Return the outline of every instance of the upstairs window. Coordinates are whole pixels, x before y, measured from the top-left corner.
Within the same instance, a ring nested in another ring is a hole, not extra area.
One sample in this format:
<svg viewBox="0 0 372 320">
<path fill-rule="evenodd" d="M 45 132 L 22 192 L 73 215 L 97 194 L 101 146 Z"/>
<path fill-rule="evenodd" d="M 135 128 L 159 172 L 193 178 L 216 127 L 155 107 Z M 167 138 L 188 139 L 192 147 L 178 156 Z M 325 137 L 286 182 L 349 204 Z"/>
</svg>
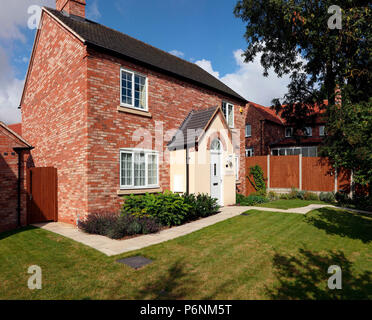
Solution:
<svg viewBox="0 0 372 320">
<path fill-rule="evenodd" d="M 245 131 L 245 137 L 251 137 L 251 126 L 250 124 L 246 124 Z"/>
<path fill-rule="evenodd" d="M 230 128 L 234 128 L 234 107 L 232 104 L 225 102 L 223 102 L 222 105 L 222 110 L 226 120 Z"/>
<path fill-rule="evenodd" d="M 319 136 L 325 136 L 325 126 L 319 126 Z"/>
<path fill-rule="evenodd" d="M 307 136 L 312 136 L 312 128 L 310 127 L 305 127 L 303 130 L 304 135 Z"/>
<path fill-rule="evenodd" d="M 246 158 L 247 157 L 252 157 L 254 156 L 254 152 L 253 148 L 247 148 L 245 151 Z"/>
<path fill-rule="evenodd" d="M 137 109 L 143 110 L 147 110 L 147 78 L 142 75 L 125 69 L 121 69 L 121 105 L 128 107 L 131 107 Z"/>
<path fill-rule="evenodd" d="M 292 137 L 293 135 L 293 128 L 289 127 L 288 127 L 286 128 L 285 129 L 285 137 Z"/>
</svg>

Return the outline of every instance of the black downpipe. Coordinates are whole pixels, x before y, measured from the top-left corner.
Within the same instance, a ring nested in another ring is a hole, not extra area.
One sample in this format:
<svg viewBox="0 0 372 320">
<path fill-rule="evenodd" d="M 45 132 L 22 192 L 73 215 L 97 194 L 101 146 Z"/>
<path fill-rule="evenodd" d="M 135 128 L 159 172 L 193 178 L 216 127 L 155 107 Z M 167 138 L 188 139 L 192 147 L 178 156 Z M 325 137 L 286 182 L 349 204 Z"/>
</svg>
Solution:
<svg viewBox="0 0 372 320">
<path fill-rule="evenodd" d="M 32 150 L 33 148 L 34 147 L 21 148 L 17 147 L 12 149 L 17 153 L 18 157 L 18 170 L 17 189 L 17 223 L 18 227 L 21 227 L 21 186 L 22 176 L 21 178 L 22 172 L 22 152 L 28 150 Z"/>
</svg>

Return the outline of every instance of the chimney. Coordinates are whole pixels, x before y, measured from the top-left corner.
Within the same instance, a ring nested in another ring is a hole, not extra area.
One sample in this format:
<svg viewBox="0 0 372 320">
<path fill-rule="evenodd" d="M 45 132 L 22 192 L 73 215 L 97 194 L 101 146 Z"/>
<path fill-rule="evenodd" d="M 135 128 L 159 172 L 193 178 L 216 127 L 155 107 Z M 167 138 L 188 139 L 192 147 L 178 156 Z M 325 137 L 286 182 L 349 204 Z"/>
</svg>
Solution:
<svg viewBox="0 0 372 320">
<path fill-rule="evenodd" d="M 85 18 L 85 12 L 86 0 L 56 0 L 56 9 L 59 11 L 63 11 L 67 13 Z"/>
</svg>

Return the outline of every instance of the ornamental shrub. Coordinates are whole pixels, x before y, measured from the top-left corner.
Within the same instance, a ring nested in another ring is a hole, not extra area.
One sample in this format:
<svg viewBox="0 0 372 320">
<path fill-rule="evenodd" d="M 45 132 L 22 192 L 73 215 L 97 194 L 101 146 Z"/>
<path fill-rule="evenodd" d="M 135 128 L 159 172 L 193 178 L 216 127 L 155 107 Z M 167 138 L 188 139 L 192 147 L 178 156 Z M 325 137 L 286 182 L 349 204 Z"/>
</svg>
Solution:
<svg viewBox="0 0 372 320">
<path fill-rule="evenodd" d="M 256 166 L 251 166 L 249 169 L 249 174 L 247 177 L 253 187 L 256 191 L 256 195 L 257 194 L 261 196 L 265 196 L 266 194 L 266 179 L 264 178 L 264 174 L 262 168 L 258 165 L 254 165 Z"/>
<path fill-rule="evenodd" d="M 88 233 L 93 234 L 103 235 L 107 235 L 108 231 L 113 228 L 113 227 L 117 222 L 119 215 L 118 213 L 106 212 L 95 212 L 97 213 L 92 213 L 88 215 L 85 219 L 78 222 L 78 228 Z"/>
<path fill-rule="evenodd" d="M 330 192 L 321 192 L 319 196 L 319 199 L 322 201 L 326 202 L 331 203 L 335 202 L 335 197 L 334 193 Z"/>
<path fill-rule="evenodd" d="M 217 213 L 220 207 L 217 202 L 219 200 L 212 198 L 207 194 L 192 194 L 186 195 L 188 194 L 183 194 L 184 202 L 190 206 L 189 213 L 187 217 L 189 221 L 209 216 Z"/>
<path fill-rule="evenodd" d="M 319 198 L 317 194 L 315 193 L 310 192 L 306 191 L 304 195 L 304 200 L 310 200 L 314 201 L 319 200 Z"/>
</svg>

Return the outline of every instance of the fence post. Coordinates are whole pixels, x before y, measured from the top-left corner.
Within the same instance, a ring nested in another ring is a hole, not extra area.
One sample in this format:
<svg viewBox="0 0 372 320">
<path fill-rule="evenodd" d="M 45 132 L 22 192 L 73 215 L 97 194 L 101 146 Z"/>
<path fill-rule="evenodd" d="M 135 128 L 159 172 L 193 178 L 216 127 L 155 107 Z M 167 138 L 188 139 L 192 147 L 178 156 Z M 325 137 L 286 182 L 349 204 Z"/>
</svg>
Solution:
<svg viewBox="0 0 372 320">
<path fill-rule="evenodd" d="M 350 192 L 349 196 L 352 200 L 353 196 L 354 181 L 353 176 L 353 170 L 351 170 L 350 179 Z"/>
<path fill-rule="evenodd" d="M 267 188 L 269 192 L 271 190 L 269 190 L 270 188 L 270 156 L 268 153 L 267 158 Z"/>
<path fill-rule="evenodd" d="M 299 157 L 299 190 L 302 190 L 302 154 L 300 154 Z"/>
<path fill-rule="evenodd" d="M 337 193 L 338 189 L 338 175 L 337 168 L 335 168 L 334 181 L 334 192 Z"/>
</svg>

